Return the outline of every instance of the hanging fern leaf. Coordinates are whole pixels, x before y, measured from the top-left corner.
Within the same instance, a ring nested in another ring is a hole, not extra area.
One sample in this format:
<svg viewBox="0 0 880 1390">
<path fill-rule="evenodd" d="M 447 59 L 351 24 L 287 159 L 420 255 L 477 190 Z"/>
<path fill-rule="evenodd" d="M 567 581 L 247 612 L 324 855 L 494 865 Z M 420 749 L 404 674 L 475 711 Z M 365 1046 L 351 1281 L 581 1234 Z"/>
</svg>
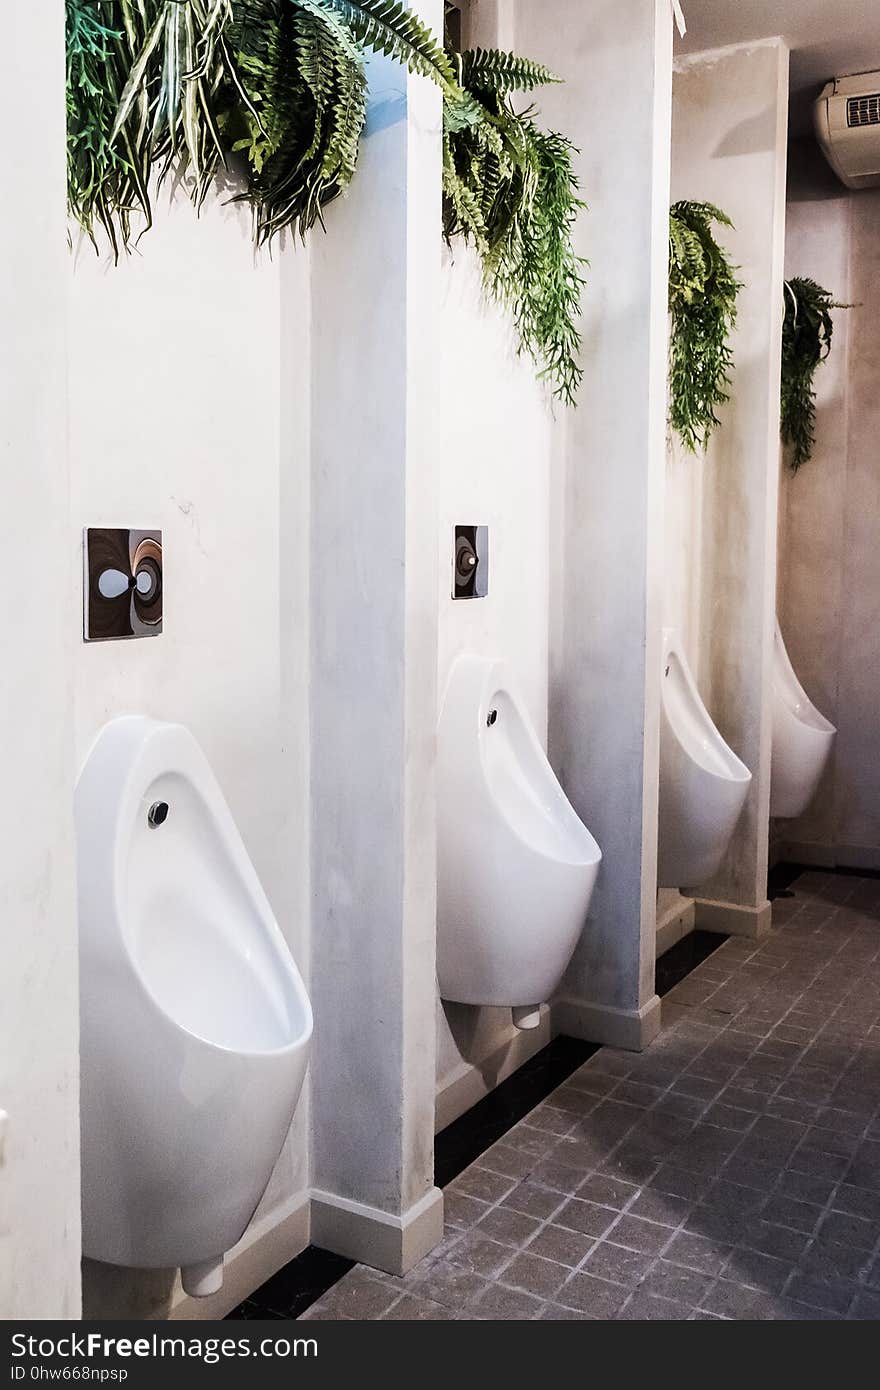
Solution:
<svg viewBox="0 0 880 1390">
<path fill-rule="evenodd" d="M 543 66 L 512 54 L 487 50 L 450 56 L 421 19 L 394 0 L 66 0 L 68 37 L 69 193 L 71 212 L 91 237 L 103 225 L 116 255 L 130 244 L 138 221 L 151 225 L 150 181 L 172 173 L 199 209 L 219 169 L 233 156 L 245 175 L 237 199 L 251 203 L 258 246 L 289 227 L 303 237 L 353 179 L 366 112 L 365 47 L 390 56 L 440 85 L 444 110 L 443 165 L 444 231 L 471 240 L 482 257 L 487 285 L 511 310 L 523 346 L 563 399 L 572 400 L 579 381 L 577 322 L 582 264 L 572 250 L 571 231 L 580 204 L 568 141 L 538 129 L 530 112 L 515 113 L 507 95 L 557 80 Z"/>
<path fill-rule="evenodd" d="M 560 82 L 559 78 L 543 65 L 513 53 L 477 48 L 460 54 L 461 69 L 459 79 L 462 85 L 472 91 L 479 89 L 496 93 L 514 91 L 527 92 L 541 86 Z"/>
<path fill-rule="evenodd" d="M 69 186 L 70 212 L 93 239 L 96 226 L 104 226 L 115 255 L 131 244 L 134 214 L 151 224 L 150 179 L 173 171 L 198 209 L 217 174 L 233 152 L 243 164 L 247 190 L 239 196 L 253 205 L 256 242 L 264 242 L 289 226 L 304 235 L 353 178 L 366 111 L 365 46 L 387 54 L 440 84 L 451 122 L 463 126 L 480 121 L 485 113 L 460 87 L 450 60 L 426 24 L 395 0 L 67 0 Z"/>
<path fill-rule="evenodd" d="M 815 394 L 813 383 L 816 368 L 830 353 L 834 325 L 831 310 L 853 306 L 834 301 L 830 293 L 810 278 L 795 277 L 784 283 L 785 309 L 783 323 L 781 391 L 781 439 L 790 450 L 790 466 L 794 473 L 811 458 L 815 441 Z"/>
<path fill-rule="evenodd" d="M 131 128 L 115 131 L 115 119 L 134 53 L 141 44 L 158 6 L 114 6 L 110 14 L 101 0 L 68 0 L 66 11 L 67 91 L 67 163 L 69 208 L 74 219 L 94 243 L 97 226 L 105 230 L 115 255 L 129 242 L 132 213 L 139 212 L 147 226 L 151 220 L 148 186 L 151 158 Z M 146 118 L 142 103 L 136 112 L 140 122 Z"/>
<path fill-rule="evenodd" d="M 318 0 L 307 0 L 309 7 L 319 11 L 336 11 L 345 21 L 354 37 L 366 47 L 396 59 L 411 71 L 429 77 L 440 85 L 449 99 L 455 101 L 463 96 L 449 57 L 431 30 L 418 16 L 396 0 Z"/>
<path fill-rule="evenodd" d="M 486 289 L 511 311 L 521 345 L 564 403 L 573 404 L 581 378 L 578 325 L 584 263 L 574 252 L 572 241 L 575 220 L 582 207 L 573 166 L 574 148 L 563 136 L 540 130 L 531 111 L 516 112 L 506 94 L 556 80 L 541 66 L 504 52 L 476 50 L 450 57 L 459 63 L 462 82 L 484 114 L 479 121 L 461 125 L 449 103 L 445 103 L 443 168 L 444 232 L 448 241 L 459 235 L 472 244 L 482 259 Z"/>
<path fill-rule="evenodd" d="M 670 344 L 669 351 L 669 423 L 689 451 L 704 450 L 719 421 L 717 409 L 728 400 L 733 360 L 729 338 L 736 321 L 737 297 L 741 287 L 729 256 L 715 239 L 712 226 L 732 227 L 729 217 L 710 203 L 680 201 L 670 210 L 669 283 Z"/>
</svg>

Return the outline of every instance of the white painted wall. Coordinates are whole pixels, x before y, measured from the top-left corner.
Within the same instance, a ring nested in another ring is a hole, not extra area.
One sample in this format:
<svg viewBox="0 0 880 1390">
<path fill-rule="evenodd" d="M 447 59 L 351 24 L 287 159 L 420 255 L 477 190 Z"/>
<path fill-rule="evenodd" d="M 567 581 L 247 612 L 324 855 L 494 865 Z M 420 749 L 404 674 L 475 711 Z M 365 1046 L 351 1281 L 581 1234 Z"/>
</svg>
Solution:
<svg viewBox="0 0 880 1390">
<path fill-rule="evenodd" d="M 80 1310 L 77 961 L 72 832 L 71 649 L 76 620 L 76 572 L 70 560 L 66 409 L 64 82 L 64 15 L 61 0 L 13 0 L 4 7 L 4 41 L 0 55 L 0 145 L 7 194 L 0 230 L 0 444 L 5 516 L 0 575 L 4 595 L 3 672 L 0 699 L 4 751 L 3 795 L 0 801 L 0 900 L 4 997 L 0 1015 L 0 1109 L 10 1117 L 0 1141 L 0 1319 L 77 1318 Z"/>
<path fill-rule="evenodd" d="M 793 476 L 783 459 L 781 477 L 779 616 L 788 650 L 801 681 L 813 701 L 839 729 L 832 760 L 813 803 L 797 821 L 778 821 L 774 827 L 785 855 L 811 862 L 880 867 L 880 774 L 877 763 L 877 712 L 880 659 L 877 600 L 880 582 L 875 533 L 880 509 L 876 443 L 880 426 L 877 397 L 880 362 L 876 345 L 876 324 L 880 306 L 876 229 L 880 195 L 875 190 L 850 193 L 829 174 L 818 152 L 806 160 L 799 148 L 789 191 L 787 215 L 786 274 L 810 276 L 855 308 L 836 312 L 832 353 L 814 377 L 817 398 L 816 445 L 812 459 Z"/>
<path fill-rule="evenodd" d="M 70 279 L 70 442 L 73 517 L 64 545 L 79 586 L 81 529 L 89 525 L 162 527 L 164 554 L 164 632 L 154 639 L 84 644 L 74 630 L 75 745 L 78 767 L 102 723 L 120 713 L 139 712 L 187 724 L 206 750 L 287 940 L 301 968 L 308 974 L 309 826 L 307 653 L 309 638 L 309 256 L 299 245 L 253 256 L 248 213 L 210 198 L 199 220 L 183 199 L 158 195 L 155 225 L 136 253 L 115 267 L 81 246 Z M 171 1279 L 135 1273 L 115 1277 L 87 1265 L 85 1290 L 89 1312 L 126 1311 L 133 1316 L 160 1313 L 166 1305 Z M 284 1205 L 309 1184 L 307 1091 L 259 1214 Z"/>
<path fill-rule="evenodd" d="M 766 889 L 770 740 L 770 661 L 775 585 L 779 390 L 788 54 L 780 39 L 680 59 L 674 78 L 671 201 L 684 198 L 714 202 L 726 211 L 736 226 L 721 233 L 744 285 L 738 300 L 738 324 L 732 339 L 735 363 L 730 402 L 719 413 L 722 423 L 703 458 L 672 449 L 667 460 L 667 485 L 671 518 L 666 559 L 666 614 L 679 617 L 687 635 L 689 656 L 710 714 L 728 743 L 753 772 L 749 797 L 721 871 L 710 884 L 695 886 L 711 905 L 703 910 L 705 924 L 723 901 L 727 930 L 754 931 L 767 918 Z"/>
<path fill-rule="evenodd" d="M 541 741 L 546 742 L 548 667 L 549 578 L 549 491 L 554 418 L 547 387 L 537 382 L 532 361 L 520 355 L 508 313 L 484 297 L 478 256 L 460 242 L 444 252 L 436 362 L 438 471 L 437 484 L 439 576 L 438 703 L 442 701 L 452 663 L 461 652 L 475 652 L 508 660 Z M 510 1011 L 444 1003 L 438 1007 L 438 1086 L 441 1091 L 473 1064 L 483 1069 L 485 1088 L 490 1089 L 506 1065 L 520 1061 L 524 1037 L 511 1023 Z M 453 534 L 456 523 L 489 525 L 489 594 L 480 600 L 452 601 Z"/>
</svg>

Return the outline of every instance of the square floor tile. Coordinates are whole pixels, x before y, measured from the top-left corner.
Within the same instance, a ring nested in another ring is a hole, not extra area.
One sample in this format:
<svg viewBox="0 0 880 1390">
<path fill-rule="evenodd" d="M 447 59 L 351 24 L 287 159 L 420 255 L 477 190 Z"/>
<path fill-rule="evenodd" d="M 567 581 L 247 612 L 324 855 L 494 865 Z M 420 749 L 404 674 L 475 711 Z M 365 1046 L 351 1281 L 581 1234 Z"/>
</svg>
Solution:
<svg viewBox="0 0 880 1390">
<path fill-rule="evenodd" d="M 678 1232 L 664 1252 L 664 1259 L 706 1275 L 718 1275 L 734 1251 L 732 1246 L 716 1242 L 707 1238 L 686 1232 Z"/>
<path fill-rule="evenodd" d="M 624 1213 L 607 1233 L 605 1238 L 621 1246 L 644 1253 L 657 1254 L 670 1239 L 671 1231 L 667 1227 Z"/>
<path fill-rule="evenodd" d="M 596 1319 L 612 1319 L 629 1296 L 629 1289 L 594 1277 L 584 1273 L 574 1273 L 556 1297 L 556 1302 L 565 1307 L 572 1307 Z"/>
<path fill-rule="evenodd" d="M 529 1252 L 573 1268 L 581 1263 L 596 1242 L 594 1237 L 550 1223 L 544 1226 L 526 1248 Z"/>
<path fill-rule="evenodd" d="M 507 1287 L 498 1283 L 493 1283 L 461 1313 L 462 1318 L 485 1320 L 534 1320 L 544 1307 L 541 1300 L 523 1291 Z"/>
<path fill-rule="evenodd" d="M 566 1266 L 527 1252 L 520 1252 L 507 1266 L 500 1277 L 503 1283 L 544 1299 L 548 1299 L 554 1297 L 571 1272 Z"/>
<path fill-rule="evenodd" d="M 446 1258 L 450 1264 L 487 1279 L 494 1279 L 510 1260 L 514 1252 L 510 1247 L 481 1234 L 479 1228 L 464 1235 L 453 1247 Z"/>
<path fill-rule="evenodd" d="M 578 1197 L 600 1205 L 620 1210 L 628 1204 L 640 1191 L 639 1187 L 604 1173 L 594 1173 L 586 1178 L 577 1193 Z"/>
<path fill-rule="evenodd" d="M 608 1208 L 577 1198 L 571 1198 L 554 1217 L 554 1223 L 598 1238 L 603 1236 L 618 1218 L 618 1213 Z"/>
<path fill-rule="evenodd" d="M 650 1267 L 640 1287 L 645 1292 L 680 1302 L 694 1308 L 701 1306 L 702 1299 L 712 1283 L 712 1276 L 705 1275 L 672 1263 L 661 1258 Z"/>
<path fill-rule="evenodd" d="M 692 1310 L 686 1305 L 663 1297 L 657 1297 L 642 1289 L 638 1289 L 623 1308 L 617 1315 L 617 1320 L 686 1320 Z"/>
<path fill-rule="evenodd" d="M 517 1247 L 523 1246 L 541 1228 L 541 1221 L 537 1218 L 518 1212 L 511 1207 L 496 1206 L 483 1216 L 475 1229 L 481 1234 L 506 1245 Z"/>
<path fill-rule="evenodd" d="M 622 1247 L 605 1240 L 597 1243 L 592 1250 L 582 1268 L 587 1273 L 595 1277 L 633 1287 L 640 1282 L 654 1261 L 654 1255 Z"/>
<path fill-rule="evenodd" d="M 502 1200 L 501 1207 L 508 1207 L 540 1220 L 547 1219 L 565 1203 L 566 1197 L 555 1190 L 544 1188 L 533 1182 L 527 1180 L 513 1188 Z"/>
</svg>

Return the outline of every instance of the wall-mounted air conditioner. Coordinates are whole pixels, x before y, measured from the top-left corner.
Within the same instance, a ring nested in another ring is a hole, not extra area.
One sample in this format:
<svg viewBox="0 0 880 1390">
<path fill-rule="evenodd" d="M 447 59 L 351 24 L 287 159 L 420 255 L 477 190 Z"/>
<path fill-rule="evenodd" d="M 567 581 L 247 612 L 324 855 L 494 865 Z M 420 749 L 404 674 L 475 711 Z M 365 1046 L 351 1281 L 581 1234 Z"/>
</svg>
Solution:
<svg viewBox="0 0 880 1390">
<path fill-rule="evenodd" d="M 880 184 L 880 72 L 875 71 L 847 77 L 836 78 L 827 83 L 815 104 L 814 113 L 817 138 L 831 166 L 846 186 L 856 189 Z"/>
</svg>

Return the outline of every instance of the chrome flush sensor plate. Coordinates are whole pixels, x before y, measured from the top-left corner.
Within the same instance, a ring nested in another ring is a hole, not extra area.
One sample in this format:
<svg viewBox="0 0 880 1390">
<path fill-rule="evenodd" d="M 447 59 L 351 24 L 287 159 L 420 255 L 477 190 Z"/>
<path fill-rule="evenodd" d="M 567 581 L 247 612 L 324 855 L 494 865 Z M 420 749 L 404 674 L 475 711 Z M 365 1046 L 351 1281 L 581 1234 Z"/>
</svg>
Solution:
<svg viewBox="0 0 880 1390">
<path fill-rule="evenodd" d="M 475 525 L 456 525 L 454 537 L 453 578 L 452 598 L 457 599 L 481 598 L 488 594 L 488 527 Z"/>
<path fill-rule="evenodd" d="M 155 636 L 162 632 L 163 619 L 162 531 L 112 528 L 86 528 L 84 535 L 84 640 L 93 641 Z"/>
</svg>

